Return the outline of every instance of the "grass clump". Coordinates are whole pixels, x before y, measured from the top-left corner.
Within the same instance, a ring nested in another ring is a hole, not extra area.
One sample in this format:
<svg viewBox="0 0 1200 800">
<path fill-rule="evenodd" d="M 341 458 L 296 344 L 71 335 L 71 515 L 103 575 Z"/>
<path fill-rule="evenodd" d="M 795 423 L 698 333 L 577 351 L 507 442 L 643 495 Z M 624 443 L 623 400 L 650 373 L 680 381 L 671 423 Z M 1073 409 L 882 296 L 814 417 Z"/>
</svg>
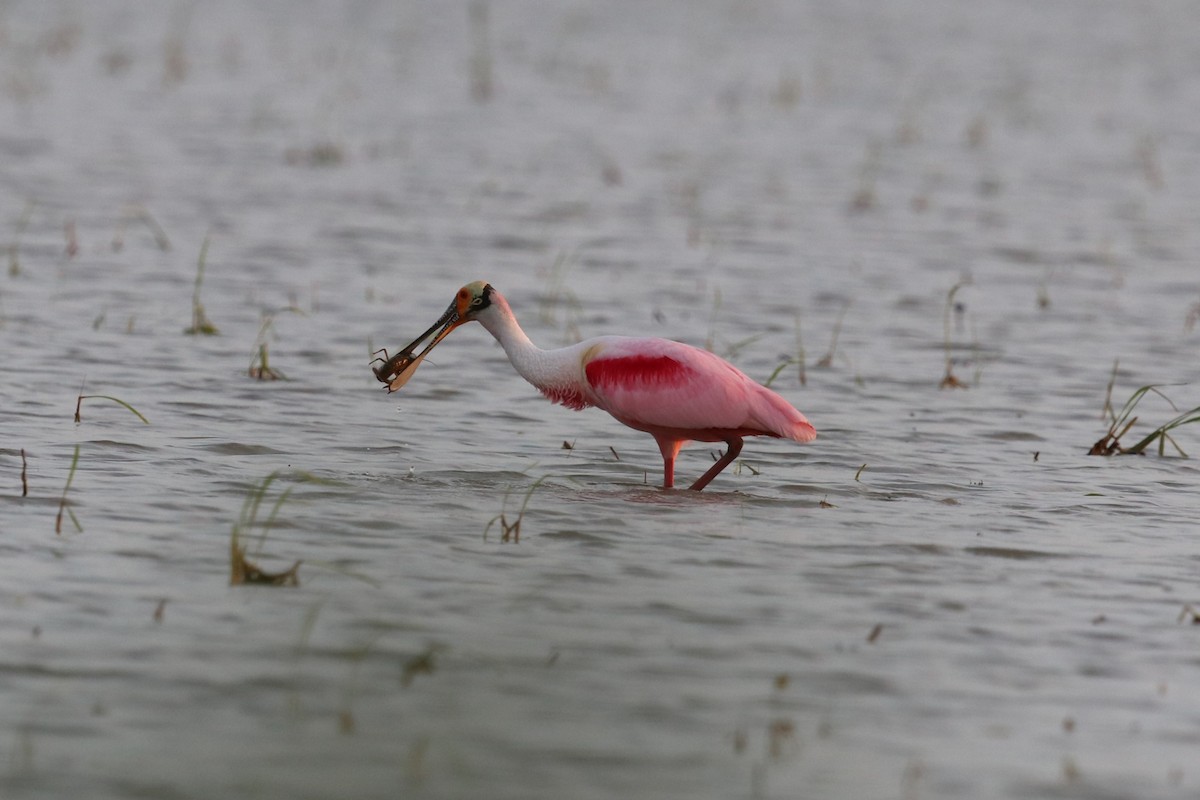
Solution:
<svg viewBox="0 0 1200 800">
<path fill-rule="evenodd" d="M 230 545 L 230 585 L 257 584 L 276 586 L 299 586 L 298 570 L 302 562 L 298 559 L 289 569 L 279 572 L 267 572 L 246 558 L 247 548 L 241 543 L 243 535 L 258 527 L 260 531 L 255 553 L 260 553 L 272 526 L 294 487 L 287 487 L 276 499 L 265 521 L 259 521 L 259 512 L 272 484 L 283 476 L 275 470 L 248 492 L 238 520 L 231 528 Z M 290 477 L 298 483 L 318 481 L 315 477 L 305 473 L 294 473 Z"/>
<path fill-rule="evenodd" d="M 210 238 L 207 234 L 201 247 L 198 259 L 196 277 L 194 287 L 192 309 L 192 325 L 183 332 L 189 335 L 218 335 L 219 331 L 216 327 L 207 317 L 203 306 L 200 301 L 200 296 Z"/>
<path fill-rule="evenodd" d="M 492 526 L 498 522 L 502 531 L 501 542 L 508 543 L 508 542 L 519 543 L 520 531 L 523 518 L 532 494 L 544 480 L 546 476 L 542 476 L 535 481 L 527 491 L 515 520 L 509 524 L 503 505 L 507 505 L 508 493 L 505 494 L 501 512 L 492 518 L 485 527 L 483 535 L 485 540 Z"/>
<path fill-rule="evenodd" d="M 275 470 L 248 490 L 237 522 L 232 525 L 230 539 L 230 585 L 257 584 L 276 586 L 299 586 L 298 571 L 302 561 L 296 560 L 289 569 L 277 572 L 268 572 L 247 558 L 248 546 L 242 541 L 257 529 L 257 539 L 254 549 L 255 558 L 261 554 L 267 538 L 281 511 L 296 485 L 311 483 L 334 487 L 338 482 L 321 478 L 306 472 Z M 321 567 L 362 581 L 378 588 L 379 583 L 368 577 L 327 562 L 309 561 L 310 565 Z M 279 492 L 264 520 L 259 516 L 273 484 L 284 479 L 294 484 Z"/>
<path fill-rule="evenodd" d="M 282 372 L 269 367 L 268 344 L 264 341 L 259 343 L 258 348 L 252 358 L 248 371 L 249 376 L 258 380 L 282 380 L 286 379 Z"/>
<path fill-rule="evenodd" d="M 281 372 L 271 367 L 269 363 L 268 340 L 269 335 L 272 331 L 275 317 L 275 313 L 264 313 L 262 322 L 255 343 L 255 350 L 248 371 L 249 376 L 258 380 L 286 380 L 286 376 Z M 304 314 L 300 309 L 294 306 L 290 306 L 282 310 L 289 312 Z"/>
<path fill-rule="evenodd" d="M 1109 398 L 1105 404 L 1105 412 L 1110 416 L 1110 425 L 1104 435 L 1094 443 L 1088 452 L 1089 455 L 1142 455 L 1156 444 L 1159 456 L 1165 456 L 1168 442 L 1182 458 L 1188 457 L 1172 436 L 1172 432 L 1185 425 L 1200 421 L 1200 406 L 1182 412 L 1155 428 L 1130 447 L 1123 447 L 1120 441 L 1138 421 L 1139 417 L 1134 416 L 1134 412 L 1145 397 L 1152 393 L 1164 399 L 1175 412 L 1180 411 L 1173 402 L 1160 390 L 1158 385 L 1145 385 L 1134 391 L 1119 411 L 1114 411 L 1111 404 L 1112 381 L 1109 385 Z M 1114 381 L 1117 367 L 1114 363 Z"/>
</svg>

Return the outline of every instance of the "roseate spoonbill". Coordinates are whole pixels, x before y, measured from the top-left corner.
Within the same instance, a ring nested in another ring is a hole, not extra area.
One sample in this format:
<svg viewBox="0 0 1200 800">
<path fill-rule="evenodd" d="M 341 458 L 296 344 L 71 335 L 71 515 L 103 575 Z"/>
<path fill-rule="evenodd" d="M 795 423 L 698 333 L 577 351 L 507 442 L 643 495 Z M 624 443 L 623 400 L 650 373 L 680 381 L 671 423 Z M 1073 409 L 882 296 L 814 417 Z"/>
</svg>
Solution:
<svg viewBox="0 0 1200 800">
<path fill-rule="evenodd" d="M 595 405 L 626 425 L 654 436 L 664 460 L 663 489 L 673 488 L 674 463 L 680 448 L 689 441 L 726 442 L 727 452 L 689 488 L 700 491 L 738 456 L 743 446 L 743 437 L 760 435 L 809 442 L 817 436 L 814 428 L 799 411 L 776 393 L 755 382 L 728 362 L 705 350 L 665 339 L 601 336 L 564 348 L 544 350 L 535 346 L 522 330 L 504 297 L 489 284 L 479 281 L 463 286 L 440 319 L 412 343 L 373 370 L 391 393 L 405 385 L 427 354 L 454 329 L 470 321 L 479 321 L 498 341 L 518 373 L 553 402 L 578 410 Z M 434 339 L 417 355 L 413 351 L 432 335 Z"/>
</svg>

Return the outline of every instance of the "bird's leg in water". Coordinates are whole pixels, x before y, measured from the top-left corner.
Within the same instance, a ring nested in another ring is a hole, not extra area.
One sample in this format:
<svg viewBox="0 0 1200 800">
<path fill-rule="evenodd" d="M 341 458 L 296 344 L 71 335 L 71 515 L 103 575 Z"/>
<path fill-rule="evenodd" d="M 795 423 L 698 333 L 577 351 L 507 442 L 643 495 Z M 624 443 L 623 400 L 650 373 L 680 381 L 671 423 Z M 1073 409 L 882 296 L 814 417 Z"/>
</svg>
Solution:
<svg viewBox="0 0 1200 800">
<path fill-rule="evenodd" d="M 674 466 L 677 455 L 684 443 L 682 440 L 667 439 L 655 436 L 664 462 L 663 473 L 663 489 L 672 489 L 674 484 Z"/>
<path fill-rule="evenodd" d="M 739 437 L 734 437 L 726 440 L 727 450 L 724 456 L 719 460 L 699 479 L 688 488 L 691 490 L 700 491 L 718 474 L 737 458 L 743 448 L 743 439 Z"/>
</svg>

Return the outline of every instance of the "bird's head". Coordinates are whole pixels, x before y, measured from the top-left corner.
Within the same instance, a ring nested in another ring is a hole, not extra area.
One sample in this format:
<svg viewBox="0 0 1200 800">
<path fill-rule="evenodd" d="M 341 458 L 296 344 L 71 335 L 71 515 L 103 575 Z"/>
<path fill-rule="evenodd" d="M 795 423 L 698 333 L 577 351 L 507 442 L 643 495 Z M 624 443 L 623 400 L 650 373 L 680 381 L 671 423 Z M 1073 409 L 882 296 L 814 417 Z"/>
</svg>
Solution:
<svg viewBox="0 0 1200 800">
<path fill-rule="evenodd" d="M 458 316 L 460 324 L 474 320 L 481 313 L 491 306 L 494 289 L 490 284 L 482 281 L 475 281 L 465 285 L 458 290 L 455 299 L 447 313 L 452 309 Z"/>
<path fill-rule="evenodd" d="M 383 365 L 373 371 L 381 382 L 387 383 L 389 393 L 397 390 L 406 384 L 426 355 L 454 329 L 477 318 L 491 307 L 494 288 L 484 281 L 476 281 L 459 288 L 454 300 L 440 318 L 426 331 L 402 350 L 384 361 Z M 432 335 L 433 339 L 419 353 L 414 355 L 414 350 Z"/>
</svg>

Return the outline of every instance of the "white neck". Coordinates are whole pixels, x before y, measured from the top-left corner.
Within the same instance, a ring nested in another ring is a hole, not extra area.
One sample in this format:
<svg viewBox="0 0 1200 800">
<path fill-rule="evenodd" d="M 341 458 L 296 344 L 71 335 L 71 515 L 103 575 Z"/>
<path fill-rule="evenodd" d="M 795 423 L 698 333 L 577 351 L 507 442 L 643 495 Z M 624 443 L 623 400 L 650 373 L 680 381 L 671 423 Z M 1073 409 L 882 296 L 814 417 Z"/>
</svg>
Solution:
<svg viewBox="0 0 1200 800">
<path fill-rule="evenodd" d="M 506 300 L 493 289 L 491 296 L 491 306 L 477 316 L 477 320 L 498 340 L 515 369 L 524 379 L 541 390 L 563 388 L 578 388 L 582 382 L 582 371 L 579 346 L 547 350 L 540 349 L 530 340 L 520 326 Z"/>
</svg>

